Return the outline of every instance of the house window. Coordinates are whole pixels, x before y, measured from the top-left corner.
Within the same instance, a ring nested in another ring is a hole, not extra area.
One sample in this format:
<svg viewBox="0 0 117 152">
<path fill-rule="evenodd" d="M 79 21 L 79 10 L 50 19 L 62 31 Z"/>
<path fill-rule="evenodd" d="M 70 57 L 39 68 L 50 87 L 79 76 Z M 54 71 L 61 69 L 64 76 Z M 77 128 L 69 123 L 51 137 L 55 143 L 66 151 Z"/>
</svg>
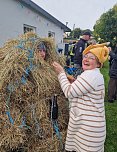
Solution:
<svg viewBox="0 0 117 152">
<path fill-rule="evenodd" d="M 48 33 L 48 37 L 52 37 L 55 38 L 55 33 L 50 31 Z"/>
<path fill-rule="evenodd" d="M 23 24 L 25 25 L 23 27 L 24 33 L 30 32 L 33 31 L 31 32 L 36 32 L 36 27 L 31 26 Z"/>
</svg>

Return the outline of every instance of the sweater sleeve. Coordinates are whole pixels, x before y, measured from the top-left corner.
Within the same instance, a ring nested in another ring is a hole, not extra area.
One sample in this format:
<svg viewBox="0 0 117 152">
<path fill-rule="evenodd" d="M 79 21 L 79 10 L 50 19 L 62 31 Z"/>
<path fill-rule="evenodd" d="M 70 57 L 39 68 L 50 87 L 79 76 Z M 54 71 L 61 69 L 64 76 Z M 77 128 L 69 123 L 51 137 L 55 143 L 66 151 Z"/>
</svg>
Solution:
<svg viewBox="0 0 117 152">
<path fill-rule="evenodd" d="M 65 73 L 61 73 L 58 77 L 61 87 L 64 93 L 67 98 L 75 98 L 79 96 L 83 96 L 85 94 L 94 90 L 95 83 L 96 81 L 94 80 L 95 78 L 92 73 L 93 72 L 84 72 L 79 76 L 78 76 L 76 80 L 71 84 L 68 80 Z"/>
</svg>

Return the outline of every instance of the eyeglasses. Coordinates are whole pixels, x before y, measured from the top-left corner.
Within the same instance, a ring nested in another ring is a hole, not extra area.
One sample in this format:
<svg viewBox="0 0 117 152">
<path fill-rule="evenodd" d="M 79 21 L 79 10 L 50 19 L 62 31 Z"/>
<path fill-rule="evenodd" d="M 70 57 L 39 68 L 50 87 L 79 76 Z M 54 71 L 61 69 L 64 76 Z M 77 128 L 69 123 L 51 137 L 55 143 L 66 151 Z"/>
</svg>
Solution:
<svg viewBox="0 0 117 152">
<path fill-rule="evenodd" d="M 86 54 L 87 55 L 83 55 L 83 59 L 87 59 L 93 61 L 91 60 L 95 60 L 97 59 L 93 56 L 89 56 Z"/>
</svg>

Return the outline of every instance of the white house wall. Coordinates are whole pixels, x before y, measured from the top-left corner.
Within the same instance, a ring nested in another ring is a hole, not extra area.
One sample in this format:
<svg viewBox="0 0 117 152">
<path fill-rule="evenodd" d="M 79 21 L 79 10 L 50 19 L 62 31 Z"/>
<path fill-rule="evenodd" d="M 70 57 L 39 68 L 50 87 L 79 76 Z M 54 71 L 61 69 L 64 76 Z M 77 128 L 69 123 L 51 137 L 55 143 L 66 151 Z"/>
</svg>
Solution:
<svg viewBox="0 0 117 152">
<path fill-rule="evenodd" d="M 52 22 L 45 18 L 39 14 L 21 4 L 18 0 L 0 0 L 0 48 L 7 40 L 12 39 L 14 39 L 18 37 L 18 35 L 24 34 L 23 27 L 24 24 L 35 27 L 36 29 L 36 33 L 41 37 L 48 37 L 48 31 L 54 32 L 55 34 L 55 41 L 58 45 L 62 43 L 63 43 L 63 29 Z"/>
</svg>

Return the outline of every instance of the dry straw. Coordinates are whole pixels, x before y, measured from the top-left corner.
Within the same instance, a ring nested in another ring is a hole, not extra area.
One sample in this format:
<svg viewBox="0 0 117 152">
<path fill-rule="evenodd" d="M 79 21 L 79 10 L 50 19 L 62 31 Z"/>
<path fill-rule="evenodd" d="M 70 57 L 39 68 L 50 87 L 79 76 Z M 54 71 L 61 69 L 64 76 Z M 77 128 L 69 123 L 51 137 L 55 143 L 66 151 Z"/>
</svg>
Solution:
<svg viewBox="0 0 117 152">
<path fill-rule="evenodd" d="M 64 57 L 59 57 L 56 53 L 53 39 L 45 38 L 40 38 L 34 33 L 28 33 L 21 35 L 18 39 L 7 41 L 4 45 L 0 50 L 0 112 L 0 146 L 1 152 L 15 151 L 28 152 L 32 151 L 35 152 L 56 152 L 63 151 L 64 143 L 65 139 L 68 120 L 68 104 L 66 99 L 63 94 L 58 82 L 57 76 L 53 69 L 52 65 L 51 65 L 53 61 L 57 61 L 64 65 Z M 58 136 L 53 128 L 52 122 L 50 118 L 50 98 L 55 94 L 57 94 L 59 111 L 58 109 L 58 120 L 55 122 L 58 124 L 59 132 Z M 38 44 L 43 42 L 46 47 L 47 51 L 47 57 L 45 61 L 41 58 L 37 58 L 36 53 L 36 49 Z"/>
</svg>

